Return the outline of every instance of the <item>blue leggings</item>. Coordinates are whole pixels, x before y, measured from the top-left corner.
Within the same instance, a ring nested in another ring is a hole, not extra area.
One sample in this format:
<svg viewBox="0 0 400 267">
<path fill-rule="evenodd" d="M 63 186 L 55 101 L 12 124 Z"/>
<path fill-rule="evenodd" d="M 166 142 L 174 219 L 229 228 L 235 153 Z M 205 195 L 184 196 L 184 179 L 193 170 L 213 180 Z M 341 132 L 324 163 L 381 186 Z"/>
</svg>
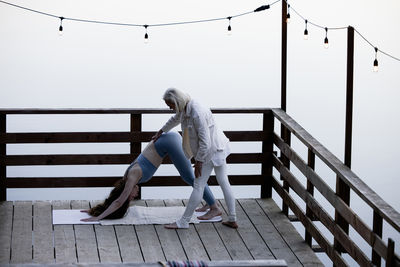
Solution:
<svg viewBox="0 0 400 267">
<path fill-rule="evenodd" d="M 175 132 L 168 132 L 162 134 L 154 144 L 157 152 L 163 159 L 167 154 L 172 162 L 174 164 L 183 180 L 188 184 L 192 186 L 195 178 L 193 169 L 189 160 L 186 158 L 182 149 L 182 138 L 179 133 Z M 150 180 L 154 174 L 157 169 L 150 161 L 140 154 L 138 158 L 135 160 L 140 166 L 142 170 L 142 177 L 138 183 L 144 183 Z M 215 204 L 215 199 L 208 185 L 206 185 L 204 191 L 203 198 L 209 206 Z"/>
</svg>

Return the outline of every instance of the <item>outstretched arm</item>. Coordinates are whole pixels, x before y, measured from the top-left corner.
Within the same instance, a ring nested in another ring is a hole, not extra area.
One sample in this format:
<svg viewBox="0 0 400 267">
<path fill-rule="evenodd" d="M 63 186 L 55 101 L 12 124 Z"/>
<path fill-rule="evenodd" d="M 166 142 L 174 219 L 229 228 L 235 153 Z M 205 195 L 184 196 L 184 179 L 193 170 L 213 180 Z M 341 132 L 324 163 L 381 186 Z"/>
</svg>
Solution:
<svg viewBox="0 0 400 267">
<path fill-rule="evenodd" d="M 136 183 L 136 179 L 127 179 L 124 189 L 120 196 L 117 199 L 113 201 L 111 205 L 101 214 L 99 216 L 86 218 L 81 220 L 86 222 L 93 221 L 97 221 L 102 219 L 106 217 L 114 212 L 121 207 L 128 198 L 130 195 Z"/>
</svg>

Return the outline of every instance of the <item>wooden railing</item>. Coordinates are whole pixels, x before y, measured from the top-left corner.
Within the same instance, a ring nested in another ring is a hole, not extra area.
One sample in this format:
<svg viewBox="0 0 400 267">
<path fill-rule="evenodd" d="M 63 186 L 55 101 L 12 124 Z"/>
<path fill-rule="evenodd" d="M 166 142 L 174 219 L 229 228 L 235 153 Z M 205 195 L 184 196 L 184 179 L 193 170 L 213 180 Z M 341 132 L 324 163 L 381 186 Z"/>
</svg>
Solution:
<svg viewBox="0 0 400 267">
<path fill-rule="evenodd" d="M 155 132 L 142 132 L 142 125 L 143 115 L 159 115 L 173 112 L 165 109 L 109 109 L 105 110 L 91 109 L 57 109 L 53 110 L 49 109 L 0 109 L 0 200 L 6 200 L 6 188 L 44 188 L 67 187 L 110 187 L 122 176 L 110 177 L 59 177 L 55 178 L 39 177 L 7 177 L 6 172 L 7 166 L 63 165 L 88 165 L 111 164 L 129 164 L 141 153 L 141 143 L 150 141 Z M 12 133 L 6 131 L 6 124 L 7 116 L 18 115 L 56 114 L 130 114 L 130 132 L 64 132 L 50 133 L 46 132 L 38 133 Z M 252 163 L 261 164 L 261 173 L 254 175 L 230 175 L 231 185 L 261 185 L 261 196 L 266 197 L 271 197 L 271 185 L 266 182 L 271 180 L 262 178 L 272 175 L 271 155 L 272 151 L 273 117 L 270 109 L 212 109 L 215 114 L 263 114 L 263 131 L 227 131 L 226 135 L 233 142 L 239 141 L 262 142 L 262 153 L 233 153 L 227 159 L 230 164 Z M 6 155 L 6 144 L 18 144 L 69 143 L 109 143 L 121 142 L 130 143 L 130 154 L 100 154 L 46 155 Z M 142 186 L 182 186 L 187 185 L 177 176 L 156 176 Z M 214 185 L 218 183 L 213 175 L 208 183 Z M 170 164 L 171 162 L 166 158 L 163 163 Z"/>
<path fill-rule="evenodd" d="M 335 264 L 339 266 L 347 264 L 340 254 L 341 250 L 331 244 L 316 226 L 313 221 L 318 220 L 326 227 L 349 255 L 361 266 L 381 266 L 381 257 L 385 260 L 387 266 L 400 266 L 399 258 L 394 252 L 394 242 L 390 237 L 387 244 L 382 240 L 383 220 L 400 233 L 400 214 L 396 211 L 371 189 L 353 172 L 281 109 L 273 109 L 274 117 L 279 120 L 286 132 L 283 136 L 289 141 L 292 133 L 308 148 L 308 160 L 304 160 L 294 151 L 292 147 L 279 136 L 274 133 L 274 144 L 280 149 L 281 157 L 273 156 L 273 165 L 279 172 L 282 178 L 289 187 L 293 191 L 306 203 L 306 211 L 304 212 L 289 193 L 289 189 L 284 188 L 275 177 L 272 182 L 273 187 L 283 200 L 305 227 L 306 231 L 305 236 L 306 241 L 311 247 L 313 237 L 319 245 Z M 373 213 L 373 223 L 372 228 L 365 223 L 356 212 L 352 210 L 341 197 L 340 193 L 334 191 L 314 170 L 316 156 L 333 171 L 336 175 L 342 181 L 370 207 Z M 317 201 L 313 196 L 314 188 L 318 190 L 321 194 L 345 220 L 368 244 L 373 250 L 370 259 L 350 237 L 347 231 L 340 226 Z M 307 186 L 303 186 L 290 170 L 290 166 L 281 159 L 287 159 L 296 166 L 299 171 L 307 178 Z"/>
<path fill-rule="evenodd" d="M 260 194 L 262 198 L 272 197 L 272 188 L 283 200 L 282 210 L 291 220 L 290 209 L 305 228 L 305 240 L 311 247 L 314 240 L 318 243 L 320 250 L 326 253 L 336 266 L 348 265 L 341 253 L 346 253 L 362 266 L 380 266 L 383 258 L 387 266 L 400 266 L 400 261 L 394 250 L 394 242 L 389 237 L 388 242 L 383 241 L 383 221 L 400 233 L 400 214 L 391 207 L 347 167 L 281 109 L 212 109 L 215 114 L 262 114 L 262 131 L 224 131 L 232 142 L 262 142 L 262 151 L 251 153 L 233 153 L 228 158 L 228 164 L 254 163 L 262 165 L 260 173 L 252 175 L 229 175 L 231 185 L 261 185 Z M 0 109 L 0 198 L 5 201 L 8 188 L 92 187 L 108 187 L 121 177 L 60 177 L 56 178 L 34 177 L 7 177 L 6 166 L 44 165 L 130 164 L 140 152 L 142 142 L 148 142 L 155 132 L 142 131 L 143 114 L 164 114 L 173 112 L 162 109 L 111 109 L 107 110 L 89 109 L 41 110 L 23 109 Z M 6 118 L 16 114 L 130 114 L 130 132 L 99 132 L 13 133 L 6 130 Z M 110 142 L 121 142 L 130 143 L 130 154 L 29 155 L 6 155 L 6 144 L 53 143 L 107 143 Z M 336 174 L 339 180 L 347 185 L 364 203 L 370 207 L 373 214 L 373 223 L 372 227 L 363 221 L 359 215 L 351 209 L 349 203 L 340 193 L 338 189 L 334 190 L 315 172 L 315 164 L 316 156 Z M 142 186 L 177 186 L 186 185 L 178 176 L 157 176 Z M 308 148 L 308 160 L 303 160 L 290 144 L 292 134 Z M 370 258 L 349 235 L 349 226 L 363 238 L 372 250 Z M 339 224 L 337 216 L 331 216 L 314 196 L 314 189 L 318 190 L 323 198 L 328 201 L 343 221 Z M 290 171 L 290 164 L 294 164 L 307 180 L 306 186 Z M 334 245 L 314 221 L 319 221 L 330 231 L 335 241 Z M 274 126 L 277 122 L 281 124 L 281 135 L 274 133 Z M 273 177 L 273 167 L 279 172 L 280 178 Z M 214 176 L 208 181 L 212 185 L 217 184 Z M 279 153 L 273 151 L 273 145 L 277 148 Z M 164 163 L 171 164 L 167 158 Z"/>
</svg>

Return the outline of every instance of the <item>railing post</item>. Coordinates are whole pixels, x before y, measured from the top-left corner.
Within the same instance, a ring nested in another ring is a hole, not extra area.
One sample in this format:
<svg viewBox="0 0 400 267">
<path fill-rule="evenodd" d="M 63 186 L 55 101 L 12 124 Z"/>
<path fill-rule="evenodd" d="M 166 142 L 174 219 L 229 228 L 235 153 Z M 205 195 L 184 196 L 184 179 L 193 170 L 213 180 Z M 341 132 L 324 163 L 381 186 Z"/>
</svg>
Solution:
<svg viewBox="0 0 400 267">
<path fill-rule="evenodd" d="M 352 121 L 353 99 L 353 84 L 354 62 L 354 28 L 350 26 L 348 27 L 347 50 L 347 73 L 346 96 L 346 118 L 345 141 L 345 157 L 344 161 L 345 165 L 351 168 L 351 159 L 352 137 Z M 336 182 L 336 192 L 339 197 L 348 205 L 350 205 L 350 189 L 348 185 L 338 176 Z M 335 210 L 335 220 L 338 225 L 348 234 L 349 229 L 349 225 L 343 217 Z M 344 250 L 337 240 L 334 241 L 335 249 L 339 252 L 344 252 Z"/>
<path fill-rule="evenodd" d="M 383 224 L 383 220 L 381 216 L 375 211 L 374 210 L 373 217 L 373 232 L 377 235 L 382 238 Z M 381 266 L 381 258 L 378 253 L 376 253 L 372 248 L 372 263 L 376 266 Z"/>
<path fill-rule="evenodd" d="M 287 128 L 282 125 L 281 126 L 281 136 L 285 143 L 289 145 L 290 147 L 291 141 L 291 133 Z M 290 162 L 288 158 L 281 152 L 281 160 L 285 167 L 287 167 L 289 170 L 290 168 Z M 283 180 L 283 189 L 287 191 L 289 194 L 289 188 L 290 188 L 289 184 L 284 178 L 281 174 L 279 179 Z M 283 213 L 287 216 L 289 216 L 289 210 L 288 205 L 285 204 L 284 200 L 282 200 L 282 209 Z"/>
<path fill-rule="evenodd" d="M 312 169 L 314 170 L 315 168 L 315 152 L 314 154 L 310 148 L 308 151 L 308 166 Z M 312 247 L 312 237 L 310 233 L 306 230 L 305 233 L 305 240 L 307 244 L 311 247 Z M 307 192 L 309 192 L 313 197 L 314 193 L 314 187 L 312 183 L 307 179 Z M 306 211 L 306 216 L 312 220 L 314 219 L 314 216 L 312 211 L 308 205 L 307 204 Z"/>
<path fill-rule="evenodd" d="M 388 240 L 388 246 L 386 262 L 386 267 L 390 267 L 394 266 L 394 252 L 395 246 L 394 242 L 390 237 Z"/>
<path fill-rule="evenodd" d="M 268 113 L 263 113 L 263 127 L 264 139 L 262 143 L 262 154 L 264 157 L 261 168 L 262 179 L 261 186 L 261 198 L 272 198 L 272 164 L 273 142 L 274 120 L 273 112 Z"/>
<path fill-rule="evenodd" d="M 131 114 L 130 119 L 130 132 L 140 132 L 142 129 L 142 114 Z M 141 142 L 139 142 L 135 140 L 131 140 L 130 145 L 130 155 L 142 153 L 141 152 Z M 141 199 L 141 188 L 139 185 L 139 190 L 138 194 L 137 199 Z"/>
<path fill-rule="evenodd" d="M 7 197 L 6 192 L 7 194 L 6 183 L 6 166 L 5 162 L 6 150 L 6 143 L 2 141 L 1 143 L 0 141 L 0 159 L 1 157 L 0 166 L 0 201 L 5 201 Z M 0 114 L 0 134 L 4 135 L 6 132 L 6 114 Z"/>
</svg>

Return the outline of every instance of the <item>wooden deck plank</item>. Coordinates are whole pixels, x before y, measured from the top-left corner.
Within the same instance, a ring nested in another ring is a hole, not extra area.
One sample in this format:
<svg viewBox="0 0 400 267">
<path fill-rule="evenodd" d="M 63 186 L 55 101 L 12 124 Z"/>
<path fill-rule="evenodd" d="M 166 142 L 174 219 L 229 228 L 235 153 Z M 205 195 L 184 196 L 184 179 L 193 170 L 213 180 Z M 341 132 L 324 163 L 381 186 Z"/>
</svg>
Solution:
<svg viewBox="0 0 400 267">
<path fill-rule="evenodd" d="M 54 237 L 55 257 L 57 263 L 77 263 L 77 255 L 75 239 L 75 235 L 73 225 L 54 225 Z M 52 201 L 53 210 L 60 209 L 71 209 L 71 204 L 69 200 L 64 200 L 62 201 L 58 200 L 56 201 Z"/>
<path fill-rule="evenodd" d="M 35 201 L 33 205 L 33 263 L 55 263 L 53 240 L 52 212 L 51 203 L 47 201 Z"/>
<path fill-rule="evenodd" d="M 11 249 L 11 263 L 32 263 L 32 201 L 15 201 L 14 204 L 14 210 L 13 227 Z"/>
<path fill-rule="evenodd" d="M 230 228 L 226 226 L 222 225 L 222 222 L 214 225 L 215 226 L 229 253 L 232 260 L 253 260 L 253 258 L 242 239 L 237 229 Z M 226 212 L 223 208 L 223 220 L 227 220 L 227 216 Z M 225 201 L 220 199 L 219 204 L 222 208 L 225 204 L 221 204 Z"/>
<path fill-rule="evenodd" d="M 155 229 L 154 225 L 135 225 L 137 236 L 142 250 L 143 256 L 145 262 L 150 262 L 165 261 L 165 257 L 160 243 Z M 147 206 L 144 200 L 140 201 L 136 201 L 136 205 Z"/>
<path fill-rule="evenodd" d="M 139 242 L 138 241 L 134 225 L 114 225 L 115 230 L 119 247 L 122 262 L 144 262 Z M 137 200 L 131 201 L 130 205 L 136 205 Z"/>
<path fill-rule="evenodd" d="M 275 259 L 273 255 L 266 244 L 266 243 L 259 234 L 243 209 L 237 200 L 236 205 L 237 222 L 239 226 L 238 231 L 239 234 L 243 240 L 250 253 L 254 259 Z M 224 208 L 227 212 L 227 207 L 225 201 L 220 201 Z"/>
<path fill-rule="evenodd" d="M 186 255 L 178 236 L 177 232 L 166 228 L 162 225 L 155 225 L 155 228 L 158 235 L 166 260 L 187 260 Z M 158 207 L 166 205 L 163 200 L 147 200 L 146 202 L 148 207 Z"/>
<path fill-rule="evenodd" d="M 78 262 L 81 263 L 99 263 L 99 254 L 98 254 L 96 238 L 93 225 L 74 225 L 77 252 Z M 88 201 L 77 201 L 73 200 L 71 203 L 71 209 L 88 209 L 90 206 Z"/>
<path fill-rule="evenodd" d="M 94 225 L 97 241 L 97 243 L 100 260 L 101 263 L 121 263 L 121 256 L 120 256 L 118 244 L 114 228 L 114 226 L 110 225 Z"/>
<path fill-rule="evenodd" d="M 323 266 L 321 262 L 312 250 L 307 244 L 284 214 L 281 211 L 274 201 L 273 199 L 258 199 L 257 201 L 262 208 L 266 213 L 275 227 L 279 232 L 291 249 L 295 254 L 299 261 L 305 266 Z"/>
<path fill-rule="evenodd" d="M 259 205 L 255 200 L 239 200 L 239 202 L 243 208 L 249 218 L 259 233 L 266 242 L 270 250 L 276 259 L 283 259 L 287 261 L 288 266 L 302 266 L 302 265 L 297 258 L 288 245 L 285 241 Z"/>
<path fill-rule="evenodd" d="M 117 239 L 114 227 L 113 225 L 94 225 L 95 235 L 96 235 L 97 245 L 100 261 L 102 263 L 121 263 L 121 258 Z M 93 201 L 90 201 L 90 206 L 93 207 L 103 202 L 102 200 L 97 200 Z"/>
<path fill-rule="evenodd" d="M 0 226 L 1 224 L 0 231 L 0 264 L 7 264 L 10 262 L 11 246 L 11 235 L 12 231 L 13 213 L 13 203 L 9 201 L 1 201 L 0 204 Z"/>
<path fill-rule="evenodd" d="M 208 255 L 211 261 L 232 260 L 224 244 L 215 227 L 214 223 L 200 223 L 198 224 L 194 224 L 194 226 L 199 235 L 199 236 L 202 241 Z M 207 203 L 203 202 L 199 205 L 200 207 Z M 184 203 L 186 204 L 189 201 L 185 199 Z"/>
<path fill-rule="evenodd" d="M 183 247 L 187 256 L 188 260 L 203 260 L 208 261 L 209 259 L 208 255 L 204 247 L 203 243 L 198 234 L 193 224 L 190 224 L 189 229 L 177 229 L 176 231 L 181 241 Z M 184 205 L 183 204 L 182 200 L 169 200 L 168 204 L 176 206 Z M 187 203 L 187 200 L 183 201 Z"/>
</svg>

